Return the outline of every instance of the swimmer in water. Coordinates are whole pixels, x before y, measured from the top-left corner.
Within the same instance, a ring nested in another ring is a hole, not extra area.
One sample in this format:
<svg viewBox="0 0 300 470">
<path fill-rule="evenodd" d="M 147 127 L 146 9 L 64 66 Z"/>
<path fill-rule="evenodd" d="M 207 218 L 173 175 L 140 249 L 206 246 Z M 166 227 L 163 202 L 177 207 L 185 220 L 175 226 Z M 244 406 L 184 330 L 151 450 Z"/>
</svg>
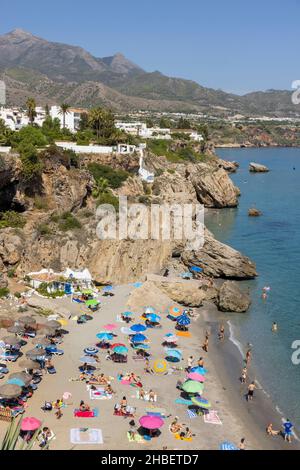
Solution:
<svg viewBox="0 0 300 470">
<path fill-rule="evenodd" d="M 267 294 L 268 293 L 264 292 L 262 294 L 262 299 L 265 300 L 268 298 Z"/>
<path fill-rule="evenodd" d="M 278 326 L 276 322 L 273 322 L 272 327 L 272 332 L 277 332 L 278 330 Z"/>
</svg>

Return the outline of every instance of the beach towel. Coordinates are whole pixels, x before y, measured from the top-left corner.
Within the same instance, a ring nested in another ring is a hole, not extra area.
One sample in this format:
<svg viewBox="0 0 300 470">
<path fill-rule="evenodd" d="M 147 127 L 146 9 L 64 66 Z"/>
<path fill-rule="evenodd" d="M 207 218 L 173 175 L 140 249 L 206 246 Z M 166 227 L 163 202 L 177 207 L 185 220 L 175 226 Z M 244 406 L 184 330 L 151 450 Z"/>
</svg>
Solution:
<svg viewBox="0 0 300 470">
<path fill-rule="evenodd" d="M 141 435 L 137 434 L 134 435 L 134 438 L 128 431 L 127 433 L 127 437 L 129 442 L 135 442 L 140 443 L 142 444 L 146 442 Z"/>
<path fill-rule="evenodd" d="M 185 399 L 181 398 L 179 398 L 175 400 L 176 405 L 177 404 L 187 405 L 191 405 L 194 403 L 190 400 Z"/>
<path fill-rule="evenodd" d="M 187 408 L 187 413 L 189 418 L 192 419 L 197 418 L 197 413 L 195 411 L 188 409 Z"/>
<path fill-rule="evenodd" d="M 94 444 L 103 444 L 103 438 L 101 429 L 93 428 L 74 428 L 70 429 L 70 442 L 73 444 L 85 445 Z"/>
<path fill-rule="evenodd" d="M 89 391 L 90 399 L 93 400 L 100 400 L 111 399 L 112 397 L 112 395 L 107 394 L 104 390 L 98 389 L 94 390 L 90 389 Z"/>
<path fill-rule="evenodd" d="M 99 409 L 95 408 L 89 411 L 80 411 L 79 409 L 75 409 L 74 412 L 74 417 L 83 418 L 91 418 L 98 417 L 98 410 Z"/>
<path fill-rule="evenodd" d="M 222 422 L 218 416 L 217 411 L 213 410 L 210 410 L 209 413 L 205 413 L 204 416 L 204 422 L 207 423 L 213 424 L 222 425 Z"/>
<path fill-rule="evenodd" d="M 181 436 L 177 433 L 175 434 L 174 435 L 175 439 L 185 441 L 191 442 L 192 440 L 192 438 L 186 438 L 182 437 L 184 438 L 180 437 Z"/>
<path fill-rule="evenodd" d="M 188 331 L 184 332 L 186 331 L 179 331 L 175 333 L 177 334 L 175 335 L 182 337 L 190 338 L 192 336 L 190 332 Z"/>
</svg>

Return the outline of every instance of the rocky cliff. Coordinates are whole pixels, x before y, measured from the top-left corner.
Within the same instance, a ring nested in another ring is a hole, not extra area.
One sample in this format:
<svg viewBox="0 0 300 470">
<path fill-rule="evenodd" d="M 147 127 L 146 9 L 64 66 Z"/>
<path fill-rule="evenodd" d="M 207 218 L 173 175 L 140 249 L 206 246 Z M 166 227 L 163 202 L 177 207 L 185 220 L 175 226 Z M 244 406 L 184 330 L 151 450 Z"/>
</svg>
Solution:
<svg viewBox="0 0 300 470">
<path fill-rule="evenodd" d="M 27 188 L 20 173 L 20 163 L 17 156 L 1 160 L 0 173 L 0 182 L 1 200 L 5 202 L 1 210 L 12 210 L 17 199 L 22 202 L 22 214 L 27 224 L 22 228 L 0 228 L 0 270 L 5 273 L 13 269 L 20 277 L 28 272 L 46 267 L 60 270 L 67 266 L 75 268 L 89 267 L 95 280 L 101 283 L 113 282 L 118 283 L 145 279 L 147 273 L 161 273 L 174 261 L 181 270 L 191 265 L 201 266 L 205 275 L 223 278 L 246 279 L 256 275 L 255 266 L 251 261 L 235 250 L 215 240 L 211 233 L 206 230 L 204 247 L 197 252 L 187 251 L 184 241 L 174 242 L 151 240 L 128 240 L 100 241 L 96 235 L 97 222 L 95 215 L 96 202 L 91 193 L 95 183 L 86 166 L 92 157 L 84 156 L 78 167 L 74 167 L 60 156 L 50 155 L 43 155 L 43 169 L 37 193 L 28 195 Z M 118 190 L 114 190 L 115 195 L 122 194 L 130 196 L 130 202 L 204 203 L 207 207 L 231 207 L 237 204 L 236 190 L 226 172 L 214 161 L 207 163 L 172 164 L 157 157 L 148 157 L 148 164 L 156 167 L 157 175 L 152 185 L 145 185 L 134 173 L 137 163 L 136 155 L 131 158 L 125 157 L 123 169 L 131 170 L 132 174 Z M 99 161 L 109 166 L 122 167 L 121 156 L 99 156 Z M 66 212 L 76 217 L 77 224 L 69 228 L 65 226 L 63 216 Z"/>
</svg>

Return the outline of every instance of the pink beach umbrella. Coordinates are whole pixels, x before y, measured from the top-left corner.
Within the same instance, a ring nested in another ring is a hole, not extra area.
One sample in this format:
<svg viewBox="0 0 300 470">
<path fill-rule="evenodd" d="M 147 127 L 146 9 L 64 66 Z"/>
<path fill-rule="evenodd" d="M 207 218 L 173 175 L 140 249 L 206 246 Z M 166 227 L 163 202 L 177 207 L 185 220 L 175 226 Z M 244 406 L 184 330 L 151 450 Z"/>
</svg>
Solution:
<svg viewBox="0 0 300 470">
<path fill-rule="evenodd" d="M 108 324 L 103 327 L 105 330 L 111 331 L 117 328 L 117 325 L 115 324 Z"/>
<path fill-rule="evenodd" d="M 164 425 L 164 423 L 163 419 L 158 416 L 145 415 L 139 419 L 139 422 L 143 428 L 147 429 L 152 430 L 158 429 Z"/>
<path fill-rule="evenodd" d="M 203 375 L 196 373 L 190 372 L 192 373 L 189 373 L 187 377 L 192 380 L 200 382 L 204 382 L 206 379 Z"/>
<path fill-rule="evenodd" d="M 22 419 L 21 428 L 22 431 L 34 431 L 38 429 L 41 425 L 42 424 L 41 421 L 33 417 L 27 417 Z"/>
</svg>

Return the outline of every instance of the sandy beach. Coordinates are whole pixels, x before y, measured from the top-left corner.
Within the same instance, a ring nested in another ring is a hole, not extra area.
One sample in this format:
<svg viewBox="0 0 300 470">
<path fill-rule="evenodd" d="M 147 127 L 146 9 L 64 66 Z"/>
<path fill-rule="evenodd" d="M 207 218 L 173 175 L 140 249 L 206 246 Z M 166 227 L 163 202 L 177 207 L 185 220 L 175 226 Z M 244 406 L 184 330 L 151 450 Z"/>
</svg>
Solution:
<svg viewBox="0 0 300 470">
<path fill-rule="evenodd" d="M 237 446 L 243 436 L 246 440 L 246 449 L 289 449 L 298 447 L 297 443 L 287 444 L 281 437 L 273 438 L 266 437 L 265 426 L 272 421 L 276 430 L 280 425 L 280 419 L 266 396 L 258 390 L 252 403 L 247 403 L 244 397 L 246 387 L 242 388 L 239 377 L 242 362 L 237 349 L 228 339 L 229 333 L 227 329 L 224 343 L 217 340 L 219 318 L 209 303 L 197 310 L 199 317 L 192 320 L 190 327 L 191 338 L 179 337 L 178 348 L 183 352 L 183 360 L 176 364 L 181 370 L 169 375 L 145 374 L 144 369 L 144 362 L 132 360 L 133 351 L 130 347 L 127 364 L 118 364 L 105 360 L 105 351 L 100 350 L 99 355 L 101 360 L 97 367 L 99 371 L 113 377 L 112 387 L 115 392 L 112 399 L 100 400 L 91 400 L 85 383 L 69 379 L 79 377 L 78 365 L 85 347 L 96 345 L 96 334 L 108 323 L 115 323 L 119 326 L 114 332 L 118 335 L 115 341 L 128 343 L 128 339 L 119 329 L 126 324 L 117 321 L 117 317 L 126 307 L 130 293 L 137 289 L 131 285 L 115 287 L 115 297 L 101 297 L 101 309 L 94 314 L 94 319 L 81 326 L 71 319 L 66 327 L 70 334 L 65 335 L 61 347 L 64 351 L 64 355 L 53 359 L 57 375 L 45 375 L 37 390 L 29 401 L 25 416 L 33 416 L 39 419 L 55 433 L 55 439 L 50 442 L 50 450 L 75 449 L 141 449 L 218 449 L 222 441 L 230 441 Z M 184 381 L 186 376 L 185 368 L 190 354 L 196 360 L 203 356 L 208 371 L 203 395 L 208 398 L 222 423 L 218 424 L 205 423 L 203 417 L 191 419 L 187 413 L 187 406 L 175 403 L 181 392 L 176 388 L 177 380 Z M 135 422 L 154 406 L 165 410 L 166 419 L 160 435 L 149 442 L 137 443 L 129 443 L 127 437 L 130 419 L 113 415 L 114 405 L 119 402 L 126 395 L 128 404 L 136 408 Z M 162 329 L 147 329 L 146 334 L 150 339 L 151 363 L 156 359 L 164 358 L 162 339 L 167 332 L 174 332 L 175 323 L 166 318 L 166 314 L 162 313 Z M 121 384 L 117 379 L 117 374 L 134 371 L 141 379 L 145 391 L 152 389 L 157 395 L 157 403 L 151 404 L 137 398 L 137 389 L 131 386 Z M 102 430 L 103 444 L 83 445 L 75 445 L 70 442 L 70 428 L 96 428 Z M 177 440 L 169 430 L 169 425 L 176 415 L 195 435 L 191 442 Z M 45 401 L 55 401 L 66 392 L 70 392 L 72 396 L 66 402 L 61 420 L 56 418 L 54 412 L 42 412 L 41 407 Z M 98 409 L 98 416 L 94 418 L 77 418 L 73 416 L 73 410 L 78 407 L 81 400 Z M 53 306 L 66 308 L 73 314 L 78 314 L 83 308 L 67 298 L 53 300 Z M 201 348 L 206 328 L 211 331 L 209 352 L 205 353 Z M 9 365 L 10 372 L 20 371 L 18 362 Z M 3 437 L 7 424 L 0 421 L 0 436 Z M 139 323 L 142 312 L 137 310 L 134 322 Z M 31 340 L 22 350 L 32 349 Z M 146 297 L 144 305 L 148 305 Z"/>
</svg>

